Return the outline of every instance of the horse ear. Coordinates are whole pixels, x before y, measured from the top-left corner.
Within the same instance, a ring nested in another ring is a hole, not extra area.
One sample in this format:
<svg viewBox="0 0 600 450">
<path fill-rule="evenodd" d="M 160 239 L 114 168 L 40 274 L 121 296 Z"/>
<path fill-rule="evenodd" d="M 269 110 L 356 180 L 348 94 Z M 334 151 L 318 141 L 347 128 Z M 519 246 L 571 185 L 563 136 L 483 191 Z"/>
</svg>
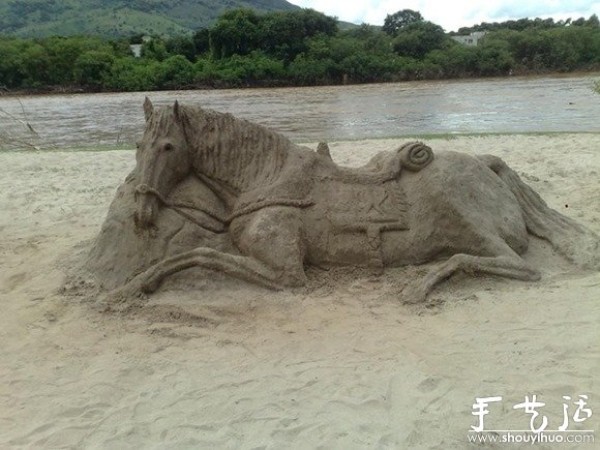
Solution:
<svg viewBox="0 0 600 450">
<path fill-rule="evenodd" d="M 176 100 L 173 107 L 174 115 L 177 122 L 180 122 L 181 120 L 181 112 L 179 104 L 177 100 Z"/>
<path fill-rule="evenodd" d="M 153 113 L 153 108 L 154 110 L 152 103 L 148 97 L 146 95 L 145 100 L 143 105 L 145 117 L 146 122 L 148 122 Z"/>
</svg>

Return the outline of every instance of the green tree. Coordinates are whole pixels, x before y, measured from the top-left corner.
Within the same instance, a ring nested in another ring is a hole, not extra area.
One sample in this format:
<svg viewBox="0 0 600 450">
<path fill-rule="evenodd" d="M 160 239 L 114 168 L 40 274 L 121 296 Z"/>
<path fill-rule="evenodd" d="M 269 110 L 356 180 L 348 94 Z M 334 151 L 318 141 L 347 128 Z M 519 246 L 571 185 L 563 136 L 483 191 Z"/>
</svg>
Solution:
<svg viewBox="0 0 600 450">
<path fill-rule="evenodd" d="M 195 77 L 194 66 L 187 58 L 182 55 L 174 55 L 161 62 L 160 66 L 158 66 L 156 74 L 156 84 L 158 88 L 165 89 L 179 89 L 191 85 Z"/>
<path fill-rule="evenodd" d="M 308 49 L 307 40 L 314 36 L 320 35 L 333 36 L 338 32 L 337 21 L 333 18 L 311 9 L 304 9 L 298 11 L 269 13 L 262 17 L 258 31 L 258 45 L 268 54 L 282 60 L 287 64 L 294 60 L 297 55 Z"/>
<path fill-rule="evenodd" d="M 97 88 L 101 87 L 110 73 L 114 59 L 114 55 L 105 51 L 91 50 L 81 54 L 75 62 L 73 70 L 73 77 L 75 82 L 79 84 Z"/>
<path fill-rule="evenodd" d="M 48 58 L 48 74 L 47 72 L 48 83 L 54 85 L 69 85 L 75 82 L 75 77 L 74 72 L 75 64 L 80 55 L 88 51 L 98 51 L 105 52 L 110 54 L 114 53 L 114 49 L 108 42 L 98 38 L 80 37 L 51 37 L 40 41 L 41 45 L 45 48 Z"/>
<path fill-rule="evenodd" d="M 36 88 L 46 86 L 51 83 L 49 74 L 52 64 L 46 48 L 40 43 L 35 41 L 31 41 L 22 49 L 21 58 L 21 65 L 25 78 L 22 83 L 22 87 L 29 88 Z"/>
<path fill-rule="evenodd" d="M 442 48 L 448 39 L 440 26 L 428 21 L 423 21 L 410 24 L 402 28 L 398 33 L 396 37 L 393 41 L 393 49 L 397 54 L 420 59 L 424 57 L 429 52 L 433 50 Z"/>
<path fill-rule="evenodd" d="M 477 75 L 482 76 L 492 76 L 507 75 L 515 67 L 515 63 L 514 59 L 510 53 L 508 44 L 506 42 L 498 41 L 486 42 L 476 49 L 477 60 L 476 61 Z"/>
<path fill-rule="evenodd" d="M 221 15 L 210 31 L 210 44 L 213 57 L 218 59 L 225 58 L 235 55 L 245 55 L 256 49 L 259 41 L 258 25 L 260 18 L 254 10 L 242 8 L 228 11 Z"/>
<path fill-rule="evenodd" d="M 165 41 L 165 47 L 167 52 L 171 55 L 182 55 L 190 61 L 194 61 L 196 57 L 197 52 L 194 38 L 190 36 L 175 36 Z"/>
<path fill-rule="evenodd" d="M 358 83 L 393 80 L 398 78 L 397 74 L 400 68 L 399 59 L 390 49 L 390 38 L 378 31 L 363 27 L 358 30 L 352 30 L 339 33 L 335 36 L 318 35 L 308 41 L 308 50 L 298 56 L 290 66 L 290 73 L 293 79 L 304 85 L 308 84 L 349 82 Z"/>
<path fill-rule="evenodd" d="M 340 37 L 357 39 L 361 47 L 370 52 L 389 55 L 391 58 L 394 54 L 391 52 L 392 42 L 392 38 L 375 27 L 367 24 L 361 24 L 359 27 L 347 30 L 340 33 Z"/>
<path fill-rule="evenodd" d="M 163 61 L 170 56 L 165 43 L 162 39 L 155 37 L 146 42 L 142 44 L 141 55 L 144 58 L 152 59 L 158 61 Z"/>
<path fill-rule="evenodd" d="M 206 27 L 195 32 L 192 38 L 197 55 L 206 53 L 210 51 L 210 30 Z"/>
<path fill-rule="evenodd" d="M 453 43 L 443 50 L 439 49 L 433 50 L 426 55 L 425 60 L 431 66 L 437 66 L 442 68 L 444 78 L 457 78 L 470 76 L 474 76 L 479 72 L 478 63 L 478 47 L 465 46 L 457 43 Z"/>
<path fill-rule="evenodd" d="M 15 39 L 0 39 L 0 55 L 3 55 L 0 59 L 0 86 L 8 88 L 12 88 L 21 87 L 28 74 L 24 64 L 23 53 L 27 46 L 24 41 Z"/>
<path fill-rule="evenodd" d="M 105 86 L 116 91 L 145 91 L 154 90 L 159 87 L 159 76 L 161 69 L 161 63 L 153 60 L 146 60 L 139 58 L 128 57 L 116 59 L 112 66 L 110 73 L 106 78 L 105 82 Z"/>
<path fill-rule="evenodd" d="M 44 47 L 46 48 L 50 63 L 48 75 L 49 80 L 49 84 L 56 85 L 67 85 L 73 83 L 73 70 L 74 64 L 78 57 L 83 52 L 82 39 L 70 38 L 55 37 L 44 40 Z"/>
<path fill-rule="evenodd" d="M 391 36 L 396 36 L 398 32 L 409 25 L 425 21 L 420 12 L 409 9 L 405 9 L 386 16 L 382 30 L 382 31 Z"/>
<path fill-rule="evenodd" d="M 315 59 L 303 53 L 301 54 L 289 65 L 288 72 L 294 83 L 303 86 L 332 83 L 337 69 L 336 63 L 331 58 L 321 59 Z"/>
<path fill-rule="evenodd" d="M 260 52 L 254 52 L 249 55 L 235 55 L 230 58 L 215 61 L 215 66 L 209 65 L 201 76 L 201 80 L 218 86 L 224 84 L 230 86 L 267 85 L 275 83 L 285 78 L 286 74 L 282 61 L 273 59 Z M 206 74 L 210 74 L 212 78 L 208 78 Z"/>
<path fill-rule="evenodd" d="M 597 15 L 595 14 L 594 14 L 586 21 L 585 25 L 591 27 L 595 28 L 599 28 L 600 26 L 600 21 Z"/>
</svg>

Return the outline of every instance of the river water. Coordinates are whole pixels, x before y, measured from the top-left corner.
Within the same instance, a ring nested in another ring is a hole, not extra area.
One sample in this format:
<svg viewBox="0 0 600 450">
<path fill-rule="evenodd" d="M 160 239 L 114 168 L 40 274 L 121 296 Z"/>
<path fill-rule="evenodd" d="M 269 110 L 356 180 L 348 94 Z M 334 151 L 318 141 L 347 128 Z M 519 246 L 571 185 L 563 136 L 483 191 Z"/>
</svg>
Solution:
<svg viewBox="0 0 600 450">
<path fill-rule="evenodd" d="M 586 132 L 600 132 L 600 97 L 591 91 L 592 84 L 600 75 L 551 77 L 521 77 L 452 81 L 428 81 L 350 86 L 264 89 L 180 91 L 141 93 L 89 94 L 41 96 L 0 97 L 0 147 L 10 147 L 10 141 L 32 140 L 30 133 L 21 121 L 29 123 L 39 135 L 37 141 L 41 147 L 52 148 L 102 146 L 134 143 L 143 131 L 142 103 L 147 94 L 156 105 L 172 103 L 176 99 L 183 103 L 202 106 L 234 114 L 279 130 L 295 141 L 339 140 L 455 133 Z"/>
</svg>

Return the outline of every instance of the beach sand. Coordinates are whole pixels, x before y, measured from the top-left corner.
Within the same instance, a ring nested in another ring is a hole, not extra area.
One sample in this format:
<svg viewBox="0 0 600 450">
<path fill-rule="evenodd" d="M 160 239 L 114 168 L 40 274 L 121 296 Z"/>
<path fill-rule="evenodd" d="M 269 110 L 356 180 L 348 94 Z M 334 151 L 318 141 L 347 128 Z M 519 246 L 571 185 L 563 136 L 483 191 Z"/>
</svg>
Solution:
<svg viewBox="0 0 600 450">
<path fill-rule="evenodd" d="M 275 293 L 237 282 L 220 289 L 218 276 L 193 292 L 166 284 L 137 314 L 102 313 L 91 300 L 62 289 L 65 276 L 97 234 L 116 190 L 135 164 L 133 151 L 97 152 L 0 152 L 0 248 L 1 254 L 0 295 L 0 448 L 168 448 L 271 449 L 292 448 L 355 449 L 370 448 L 469 448 L 468 432 L 479 420 L 472 413 L 476 397 L 502 396 L 502 402 L 490 403 L 485 429 L 528 429 L 531 415 L 512 407 L 534 394 L 547 405 L 537 410 L 548 417 L 548 429 L 556 430 L 563 422 L 563 395 L 572 397 L 570 415 L 576 411 L 572 402 L 587 394 L 594 416 L 582 423 L 571 422 L 570 429 L 600 429 L 600 273 L 579 270 L 557 256 L 543 242 L 534 239 L 526 259 L 540 268 L 544 279 L 534 282 L 458 275 L 435 290 L 426 305 L 408 306 L 398 302 L 398 294 L 411 276 L 424 270 L 418 267 L 390 269 L 381 277 L 348 269 L 335 271 L 323 281 L 316 269 L 310 272 L 311 288 Z M 434 149 L 499 155 L 554 208 L 600 233 L 600 134 L 563 134 L 559 135 L 491 136 L 425 140 Z M 330 143 L 333 158 L 340 164 L 359 166 L 380 150 L 393 148 L 406 139 Z M 567 448 L 594 448 L 586 445 L 571 445 Z M 557 448 L 547 443 L 535 448 Z"/>
</svg>

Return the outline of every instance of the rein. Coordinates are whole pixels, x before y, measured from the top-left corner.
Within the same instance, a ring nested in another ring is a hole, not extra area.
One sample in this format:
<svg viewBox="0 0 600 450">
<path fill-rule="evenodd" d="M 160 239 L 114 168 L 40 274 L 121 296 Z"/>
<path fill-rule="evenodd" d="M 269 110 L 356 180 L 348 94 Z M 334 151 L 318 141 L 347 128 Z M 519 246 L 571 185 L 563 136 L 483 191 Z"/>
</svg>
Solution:
<svg viewBox="0 0 600 450">
<path fill-rule="evenodd" d="M 165 206 L 171 209 L 183 217 L 189 220 L 199 226 L 215 233 L 226 233 L 226 226 L 230 224 L 232 220 L 258 211 L 267 207 L 278 206 L 282 206 L 300 208 L 306 208 L 314 205 L 314 201 L 310 200 L 285 199 L 275 200 L 264 200 L 244 207 L 234 212 L 227 217 L 224 217 L 217 212 L 210 208 L 183 203 L 171 202 L 164 198 L 159 191 L 144 183 L 136 185 L 135 194 L 153 195 Z M 222 228 L 218 228 L 202 223 L 183 209 L 189 209 L 202 212 L 222 224 Z"/>
<path fill-rule="evenodd" d="M 142 183 L 137 185 L 135 189 L 135 195 L 139 194 L 152 195 L 156 197 L 163 205 L 171 209 L 181 216 L 199 226 L 215 233 L 222 233 L 226 232 L 225 226 L 228 222 L 226 218 L 222 217 L 219 213 L 207 207 L 200 207 L 193 205 L 182 203 L 171 202 L 164 198 L 160 192 L 146 184 Z M 192 215 L 185 211 L 184 209 L 190 209 L 202 212 L 223 225 L 221 229 L 201 222 Z"/>
</svg>

